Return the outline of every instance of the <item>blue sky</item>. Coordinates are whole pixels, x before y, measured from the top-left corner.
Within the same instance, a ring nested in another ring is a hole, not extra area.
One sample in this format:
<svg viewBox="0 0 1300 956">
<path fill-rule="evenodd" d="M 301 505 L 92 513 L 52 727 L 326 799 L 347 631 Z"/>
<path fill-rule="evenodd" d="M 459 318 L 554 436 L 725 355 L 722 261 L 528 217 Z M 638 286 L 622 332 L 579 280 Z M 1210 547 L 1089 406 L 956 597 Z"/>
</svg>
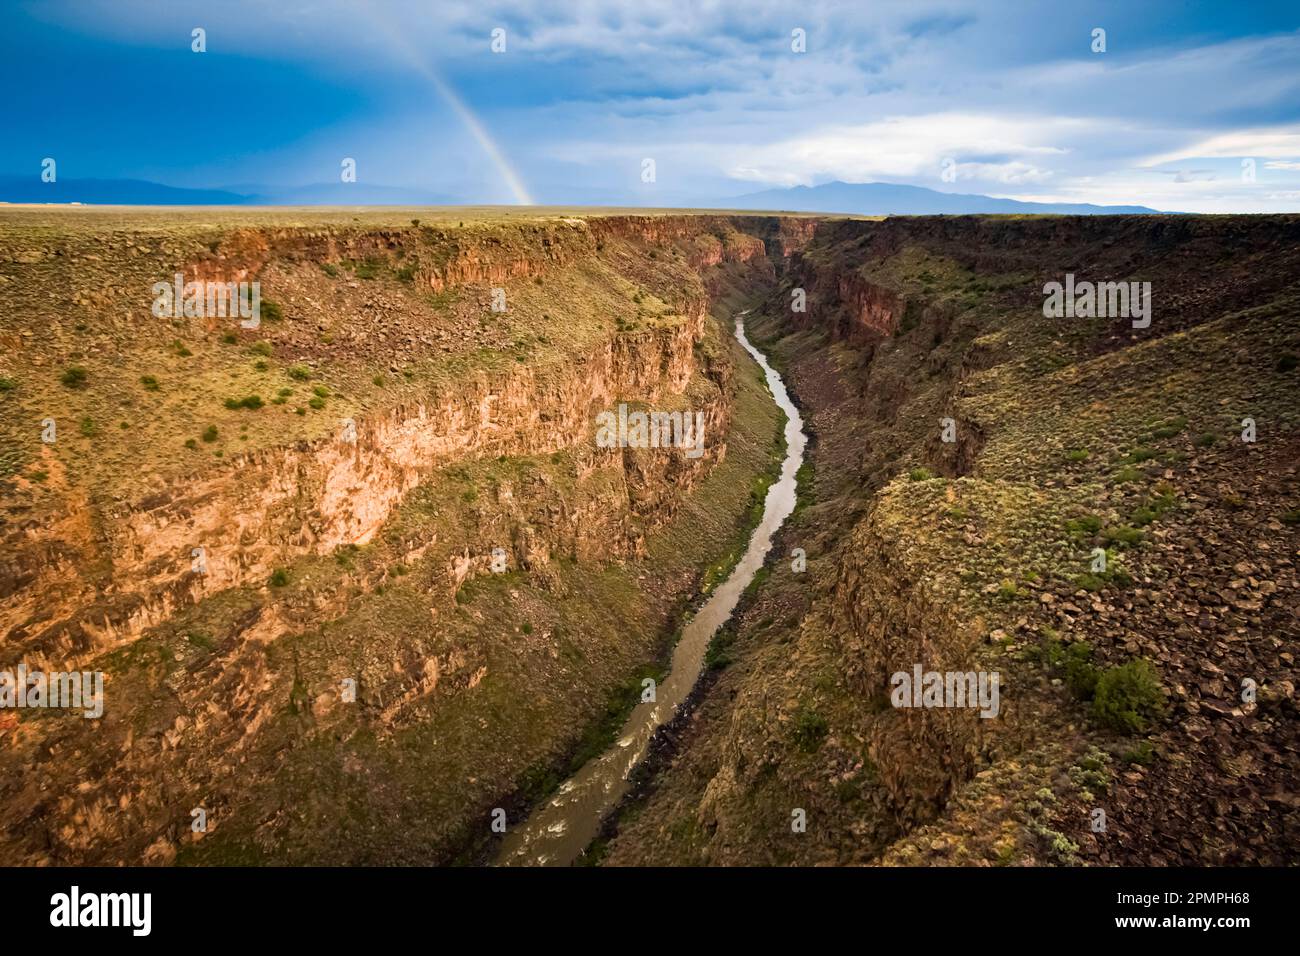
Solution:
<svg viewBox="0 0 1300 956">
<path fill-rule="evenodd" d="M 8 3 L 0 36 L 0 82 L 6 90 L 0 173 L 39 175 L 41 158 L 56 157 L 60 178 L 137 178 L 190 187 L 291 186 L 338 181 L 341 158 L 353 157 L 359 181 L 424 190 L 464 202 L 611 202 L 646 205 L 694 205 L 778 186 L 878 180 L 1030 200 L 1137 204 L 1186 211 L 1300 211 L 1300 5 L 1293 2 L 898 2 L 560 2 L 292 0 L 189 3 L 178 0 Z M 191 52 L 193 28 L 206 29 L 207 53 Z M 806 53 L 791 51 L 791 30 L 806 31 Z M 505 53 L 490 50 L 495 28 L 505 29 Z M 1095 28 L 1105 29 L 1106 52 L 1092 52 Z M 641 182 L 645 158 L 655 160 L 655 182 Z"/>
</svg>

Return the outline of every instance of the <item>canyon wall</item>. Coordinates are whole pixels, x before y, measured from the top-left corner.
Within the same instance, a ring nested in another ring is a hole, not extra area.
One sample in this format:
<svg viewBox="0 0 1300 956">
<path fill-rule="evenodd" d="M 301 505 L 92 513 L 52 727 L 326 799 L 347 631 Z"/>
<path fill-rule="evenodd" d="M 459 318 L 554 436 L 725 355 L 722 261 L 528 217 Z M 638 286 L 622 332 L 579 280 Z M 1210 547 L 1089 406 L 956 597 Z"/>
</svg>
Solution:
<svg viewBox="0 0 1300 956">
<path fill-rule="evenodd" d="M 670 309 L 647 322 L 608 315 L 607 328 L 549 349 L 545 362 L 486 363 L 418 396 L 352 416 L 327 436 L 238 452 L 188 475 L 183 452 L 144 498 L 108 497 L 56 474 L 61 506 L 1 529 L 0 662 L 49 671 L 105 667 L 109 721 L 39 720 L 36 711 L 8 711 L 0 728 L 11 772 L 5 798 L 3 856 L 8 862 L 172 862 L 185 841 L 176 835 L 178 800 L 205 801 L 215 818 L 229 813 L 242 772 L 268 773 L 287 719 L 314 738 L 379 732 L 386 740 L 420 726 L 432 703 L 467 697 L 489 673 L 485 652 L 471 641 L 441 637 L 439 624 L 477 578 L 494 579 L 495 547 L 503 547 L 507 569 L 562 601 L 565 577 L 552 564 L 605 565 L 643 559 L 648 535 L 671 521 L 696 484 L 726 455 L 734 388 L 724 332 L 707 314 L 718 282 L 770 283 L 773 273 L 760 237 L 736 232 L 726 219 L 644 218 L 530 222 L 494 229 L 236 229 L 177 268 L 190 280 L 235 282 L 349 261 L 392 270 L 414 261 L 411 288 L 475 301 L 491 284 L 554 283 L 545 308 L 565 309 L 565 283 L 580 284 L 592 267 L 624 269 L 633 288 L 644 282 Z M 326 635 L 323 653 L 308 663 L 282 649 L 364 614 L 407 567 L 418 568 L 429 636 L 397 639 L 381 630 L 347 652 Z M 702 417 L 706 439 L 700 458 L 675 450 L 596 447 L 595 415 L 625 401 L 642 408 L 681 409 Z M 459 472 L 517 461 L 539 463 L 519 477 L 464 491 L 475 500 L 446 504 Z M 311 577 L 318 562 L 330 559 L 334 585 L 300 594 L 276 590 L 275 575 Z M 155 654 L 179 629 L 182 651 L 162 651 L 170 678 L 158 683 Z M 333 316 L 344 336 L 365 335 L 365 319 Z M 357 680 L 357 707 L 340 707 L 342 678 Z M 213 635 L 194 623 L 206 615 L 231 621 Z M 352 567 L 352 554 L 377 547 L 385 557 Z M 298 331 L 265 324 L 258 334 L 275 336 Z"/>
</svg>

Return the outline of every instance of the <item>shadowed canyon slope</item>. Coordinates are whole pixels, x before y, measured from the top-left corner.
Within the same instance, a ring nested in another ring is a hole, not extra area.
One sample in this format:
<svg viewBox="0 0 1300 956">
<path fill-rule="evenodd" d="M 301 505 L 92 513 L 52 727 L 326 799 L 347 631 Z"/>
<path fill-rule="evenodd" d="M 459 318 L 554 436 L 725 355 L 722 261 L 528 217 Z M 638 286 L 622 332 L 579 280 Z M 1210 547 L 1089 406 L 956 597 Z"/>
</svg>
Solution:
<svg viewBox="0 0 1300 956">
<path fill-rule="evenodd" d="M 649 676 L 659 678 L 682 619 L 738 558 L 780 457 L 781 416 L 728 329 L 733 313 L 752 306 L 751 335 L 783 373 L 814 437 L 794 518 L 714 649 L 693 709 L 669 726 L 593 856 L 611 863 L 1295 862 L 1298 851 L 1296 703 L 1300 220 L 1293 217 L 938 218 L 867 221 L 776 216 L 521 214 L 481 211 L 10 210 L 0 218 L 0 285 L 12 306 L 0 321 L 0 666 L 105 672 L 102 719 L 36 709 L 0 711 L 0 863 L 431 863 L 488 859 L 494 807 L 514 820 L 610 741 Z M 1002 713 L 891 707 L 889 676 L 913 668 L 1000 672 Z M 703 415 L 705 453 L 598 447 L 594 416 L 619 404 Z M 1093 281 L 1150 281 L 1153 321 L 1043 317 L 1043 285 L 1069 273 Z M 179 273 L 187 280 L 261 283 L 262 321 L 152 313 L 153 285 Z M 807 832 L 791 832 L 793 809 L 806 811 Z"/>
</svg>

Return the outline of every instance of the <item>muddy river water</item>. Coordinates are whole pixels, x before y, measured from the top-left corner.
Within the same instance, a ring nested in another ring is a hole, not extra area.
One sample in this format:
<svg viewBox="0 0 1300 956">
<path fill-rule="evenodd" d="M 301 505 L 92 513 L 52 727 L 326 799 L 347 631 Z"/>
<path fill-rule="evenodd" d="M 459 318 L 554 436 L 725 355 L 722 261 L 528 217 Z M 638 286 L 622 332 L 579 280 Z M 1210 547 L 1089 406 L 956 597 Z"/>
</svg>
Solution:
<svg viewBox="0 0 1300 956">
<path fill-rule="evenodd" d="M 655 730 L 672 717 L 694 687 L 703 667 L 706 651 L 716 631 L 729 620 L 742 593 L 763 564 L 771 548 L 773 535 L 790 515 L 796 503 L 796 474 L 802 462 L 806 444 L 801 418 L 778 374 L 745 336 L 743 312 L 735 320 L 735 338 L 762 368 L 772 397 L 787 417 L 784 431 L 787 451 L 778 480 L 768 488 L 761 520 L 753 532 L 744 555 L 727 578 L 687 622 L 672 655 L 669 675 L 657 686 L 654 701 L 637 704 L 612 747 L 587 763 L 526 819 L 507 830 L 495 861 L 499 865 L 569 865 L 578 861 L 599 830 L 602 822 L 628 791 L 630 771 L 642 760 Z"/>
</svg>

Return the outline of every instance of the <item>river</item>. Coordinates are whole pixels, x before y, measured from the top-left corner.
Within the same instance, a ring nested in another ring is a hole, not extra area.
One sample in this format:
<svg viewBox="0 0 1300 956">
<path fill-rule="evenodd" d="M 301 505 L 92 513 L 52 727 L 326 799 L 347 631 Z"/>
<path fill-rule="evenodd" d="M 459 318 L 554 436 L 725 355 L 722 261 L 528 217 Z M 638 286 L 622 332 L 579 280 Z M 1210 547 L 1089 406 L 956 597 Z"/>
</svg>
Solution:
<svg viewBox="0 0 1300 956">
<path fill-rule="evenodd" d="M 544 804 L 535 809 L 527 819 L 507 831 L 495 860 L 498 865 L 570 865 L 580 858 L 597 834 L 603 821 L 628 791 L 630 773 L 643 757 L 656 729 L 671 718 L 696 684 L 703 667 L 706 651 L 716 631 L 729 620 L 741 595 L 765 561 L 775 533 L 792 512 L 796 502 L 796 477 L 806 446 L 802 420 L 778 373 L 769 365 L 765 356 L 749 342 L 744 329 L 744 312 L 735 318 L 735 338 L 762 369 L 772 398 L 787 416 L 784 431 L 787 451 L 778 481 L 769 486 L 761 519 L 752 534 L 745 553 L 730 574 L 685 625 L 673 652 L 668 676 L 656 689 L 656 701 L 637 704 L 613 746 L 585 764 Z"/>
</svg>

